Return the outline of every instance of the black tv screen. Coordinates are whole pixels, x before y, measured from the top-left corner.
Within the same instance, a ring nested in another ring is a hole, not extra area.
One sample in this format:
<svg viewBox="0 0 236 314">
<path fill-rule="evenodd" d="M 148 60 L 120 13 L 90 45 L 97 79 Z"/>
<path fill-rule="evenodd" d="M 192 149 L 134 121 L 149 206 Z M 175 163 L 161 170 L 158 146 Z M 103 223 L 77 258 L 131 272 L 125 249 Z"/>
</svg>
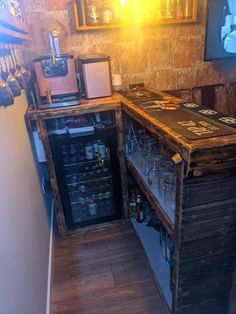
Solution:
<svg viewBox="0 0 236 314">
<path fill-rule="evenodd" d="M 207 28 L 206 32 L 205 45 L 205 51 L 204 58 L 206 61 L 231 57 L 236 57 L 236 0 L 208 0 Z"/>
</svg>

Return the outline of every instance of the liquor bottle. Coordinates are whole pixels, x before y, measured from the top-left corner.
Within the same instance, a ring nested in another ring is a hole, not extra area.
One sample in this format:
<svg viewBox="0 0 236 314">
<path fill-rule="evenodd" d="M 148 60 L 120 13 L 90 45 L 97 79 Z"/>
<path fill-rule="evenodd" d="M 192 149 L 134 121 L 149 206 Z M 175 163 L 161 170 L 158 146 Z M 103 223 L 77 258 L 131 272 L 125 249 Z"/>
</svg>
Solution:
<svg viewBox="0 0 236 314">
<path fill-rule="evenodd" d="M 9 2 L 8 0 L 8 7 L 11 14 L 11 15 L 15 16 L 16 14 L 15 10 L 14 1 L 10 0 Z"/>
<path fill-rule="evenodd" d="M 144 221 L 143 208 L 141 201 L 141 196 L 139 195 L 137 195 L 136 211 L 136 220 L 138 223 L 142 223 Z"/>
<path fill-rule="evenodd" d="M 184 9 L 184 18 L 187 19 L 191 19 L 192 17 L 192 0 L 185 0 Z"/>
<path fill-rule="evenodd" d="M 130 137 L 131 136 L 127 135 L 126 134 L 124 142 L 124 146 L 125 154 L 127 155 L 131 153 L 130 146 Z"/>
<path fill-rule="evenodd" d="M 135 217 L 136 217 L 136 199 L 135 194 L 133 191 L 129 202 L 129 216 L 130 218 Z"/>
<path fill-rule="evenodd" d="M 174 18 L 175 16 L 176 11 L 175 7 L 176 5 L 174 0 L 166 0 L 167 4 L 166 5 L 166 18 Z"/>
<path fill-rule="evenodd" d="M 13 0 L 15 1 L 12 1 L 14 5 L 15 16 L 19 19 L 22 19 L 22 15 L 19 1 L 17 0 Z"/>
<path fill-rule="evenodd" d="M 91 199 L 90 198 L 88 206 L 90 215 L 92 216 L 96 216 L 97 212 L 97 204 Z"/>
<path fill-rule="evenodd" d="M 100 22 L 100 16 L 98 12 L 97 6 L 96 6 L 95 2 L 92 1 L 90 6 L 88 16 L 89 20 L 89 24 L 92 25 L 98 25 Z"/>
<path fill-rule="evenodd" d="M 112 23 L 113 18 L 112 14 L 112 10 L 110 6 L 110 4 L 107 0 L 104 4 L 102 15 L 102 18 L 103 24 L 108 24 Z"/>
<path fill-rule="evenodd" d="M 176 0 L 176 18 L 178 18 L 183 19 L 184 15 L 184 0 Z"/>
</svg>

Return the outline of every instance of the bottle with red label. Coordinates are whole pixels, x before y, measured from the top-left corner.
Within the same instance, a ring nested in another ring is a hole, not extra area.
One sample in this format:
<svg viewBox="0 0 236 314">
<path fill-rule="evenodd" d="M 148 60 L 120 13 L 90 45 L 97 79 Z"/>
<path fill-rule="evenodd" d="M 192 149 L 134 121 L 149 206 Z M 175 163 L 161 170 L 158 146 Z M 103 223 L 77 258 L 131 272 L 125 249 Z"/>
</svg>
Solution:
<svg viewBox="0 0 236 314">
<path fill-rule="evenodd" d="M 136 220 L 138 223 L 142 223 L 144 221 L 143 206 L 141 202 L 141 196 L 139 195 L 137 195 L 136 208 Z"/>
</svg>

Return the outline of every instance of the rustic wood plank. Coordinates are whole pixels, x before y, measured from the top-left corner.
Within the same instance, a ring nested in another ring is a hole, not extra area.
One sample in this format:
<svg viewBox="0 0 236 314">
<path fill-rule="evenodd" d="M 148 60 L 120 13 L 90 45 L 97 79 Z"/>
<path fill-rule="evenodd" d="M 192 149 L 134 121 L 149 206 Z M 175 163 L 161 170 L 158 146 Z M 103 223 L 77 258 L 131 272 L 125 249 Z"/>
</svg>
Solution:
<svg viewBox="0 0 236 314">
<path fill-rule="evenodd" d="M 174 261 L 178 263 L 178 268 L 175 275 L 177 279 L 175 283 L 177 288 L 175 294 L 175 303 L 176 313 L 201 313 L 206 314 L 211 313 L 225 314 L 229 313 L 230 301 L 230 297 L 233 285 L 232 277 L 235 270 L 236 261 L 235 238 L 236 240 L 235 187 L 236 181 L 235 170 L 230 172 L 215 174 L 210 174 L 199 177 L 191 177 L 183 180 L 182 201 L 181 230 L 179 230 L 180 240 L 178 250 L 179 257 Z"/>
<path fill-rule="evenodd" d="M 182 203 L 183 189 L 184 167 L 185 166 L 183 162 L 182 163 L 178 165 L 177 169 L 176 194 L 176 208 L 175 219 L 174 240 L 174 248 L 173 265 L 173 269 L 171 281 L 173 286 L 172 304 L 172 308 L 174 309 L 173 313 L 174 312 L 178 302 L 178 296 L 179 274 L 179 266 L 181 242 L 181 238 L 182 234 L 181 235 L 182 219 Z"/>
<path fill-rule="evenodd" d="M 111 110 L 115 110 L 120 108 L 129 115 L 155 135 L 158 139 L 166 143 L 174 152 L 179 153 L 183 160 L 187 161 L 186 174 L 187 175 L 190 168 L 189 166 L 191 162 L 192 164 L 193 171 L 198 168 L 207 170 L 214 166 L 216 170 L 221 168 L 235 166 L 235 158 L 233 161 L 229 156 L 229 161 L 225 163 L 225 167 L 220 161 L 217 163 L 212 161 L 212 159 L 205 150 L 212 150 L 216 151 L 216 148 L 224 149 L 225 146 L 230 147 L 236 144 L 236 134 L 211 138 L 196 140 L 190 140 L 174 131 L 168 126 L 160 122 L 117 93 L 114 93 L 111 97 L 99 98 L 100 99 L 81 100 L 81 104 L 76 106 L 58 108 L 48 109 L 35 109 L 31 107 L 28 109 L 28 113 L 31 119 L 37 119 L 37 117 L 41 117 L 43 119 L 49 119 L 68 116 L 84 114 L 92 112 Z M 205 155 L 205 163 L 196 163 L 195 159 L 191 160 L 192 155 L 196 151 Z M 173 96 L 169 96 L 169 100 L 179 103 L 184 101 Z M 166 96 L 168 94 L 158 91 L 159 94 Z"/>
<path fill-rule="evenodd" d="M 82 99 L 80 104 L 72 106 L 64 107 L 41 109 L 36 109 L 30 106 L 28 110 L 28 114 L 30 115 L 31 119 L 37 119 L 37 117 L 40 117 L 44 119 L 52 119 L 54 118 L 70 116 L 84 114 L 94 112 L 102 111 L 106 111 L 118 109 L 120 108 L 120 96 L 114 94 L 113 96 L 104 98 L 85 100 L 87 99 Z"/>
<path fill-rule="evenodd" d="M 192 152 L 191 159 L 189 169 L 190 174 L 197 172 L 202 174 L 207 172 L 211 172 L 216 171 L 214 172 L 224 171 L 227 169 L 231 169 L 236 168 L 236 145 L 225 145 L 224 147 L 220 147 L 208 149 L 200 149 L 202 150 L 197 149 Z"/>
<path fill-rule="evenodd" d="M 51 185 L 52 191 L 54 196 L 56 208 L 56 215 L 58 226 L 61 236 L 65 236 L 68 230 L 66 225 L 63 208 L 57 180 L 52 154 L 51 150 L 50 143 L 47 131 L 46 124 L 45 120 L 43 120 L 39 118 L 37 121 L 38 128 L 40 137 L 41 137 L 44 149 L 47 162 L 48 169 Z"/>
<path fill-rule="evenodd" d="M 128 192 L 128 186 L 126 168 L 124 150 L 124 131 L 122 117 L 122 113 L 121 108 L 120 108 L 115 111 L 116 126 L 118 139 L 118 154 L 119 158 L 120 170 L 122 189 L 122 195 L 123 201 L 122 199 L 123 207 L 123 217 L 128 220 L 128 197 L 129 199 Z"/>
</svg>

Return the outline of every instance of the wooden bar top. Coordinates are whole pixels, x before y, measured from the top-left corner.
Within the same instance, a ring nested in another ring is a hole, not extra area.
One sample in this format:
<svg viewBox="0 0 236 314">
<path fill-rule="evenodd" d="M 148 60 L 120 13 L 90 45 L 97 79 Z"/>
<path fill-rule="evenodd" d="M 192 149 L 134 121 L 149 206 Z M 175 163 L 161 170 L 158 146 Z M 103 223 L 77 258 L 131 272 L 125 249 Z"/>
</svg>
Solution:
<svg viewBox="0 0 236 314">
<path fill-rule="evenodd" d="M 195 158 L 202 160 L 203 164 L 210 158 L 212 162 L 219 157 L 218 165 L 222 163 L 222 159 L 230 159 L 230 164 L 235 165 L 236 167 L 236 134 L 223 136 L 212 137 L 205 139 L 190 140 L 175 131 L 169 126 L 162 123 L 158 120 L 142 110 L 130 101 L 123 97 L 118 93 L 114 93 L 111 97 L 107 97 L 87 100 L 83 99 L 79 105 L 64 107 L 45 109 L 35 109 L 30 106 L 26 114 L 32 119 L 36 119 L 39 117 L 42 119 L 49 119 L 88 113 L 93 112 L 122 109 L 125 112 L 155 135 L 162 141 L 169 145 L 169 146 L 175 153 L 179 153 L 182 159 L 188 162 L 188 171 L 191 167 L 190 165 L 193 161 L 196 165 Z M 169 99 L 179 103 L 184 101 L 169 95 Z M 167 95 L 167 94 L 158 91 L 159 94 L 163 95 Z M 208 157 L 205 156 L 207 152 Z"/>
<path fill-rule="evenodd" d="M 81 99 L 79 105 L 68 106 L 53 108 L 45 108 L 41 109 L 30 106 L 27 111 L 27 115 L 29 115 L 32 119 L 36 119 L 39 117 L 45 119 L 51 119 L 65 116 L 69 116 L 79 114 L 83 114 L 91 112 L 111 110 L 117 109 L 121 107 L 121 96 L 114 93 L 111 97 L 107 97 L 94 99 Z"/>
</svg>

